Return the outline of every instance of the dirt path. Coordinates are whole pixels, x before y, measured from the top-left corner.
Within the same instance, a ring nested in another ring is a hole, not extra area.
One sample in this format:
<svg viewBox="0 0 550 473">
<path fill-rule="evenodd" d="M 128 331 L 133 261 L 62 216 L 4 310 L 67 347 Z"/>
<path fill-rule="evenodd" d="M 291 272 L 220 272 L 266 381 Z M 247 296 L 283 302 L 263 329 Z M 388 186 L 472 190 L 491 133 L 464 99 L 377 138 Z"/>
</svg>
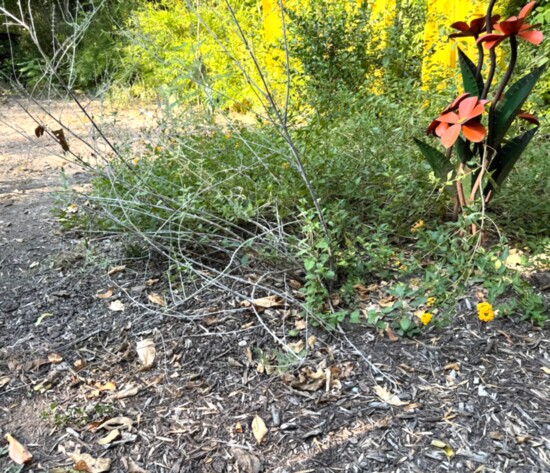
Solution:
<svg viewBox="0 0 550 473">
<path fill-rule="evenodd" d="M 294 358 L 273 340 L 272 333 L 284 339 L 298 321 L 292 310 L 268 309 L 257 317 L 229 294 L 213 291 L 170 313 L 154 304 L 148 296 L 166 293 L 163 268 L 154 261 L 121 261 L 117 246 L 108 237 L 92 241 L 87 236 L 63 232 L 51 212 L 62 160 L 54 154 L 58 145 L 25 140 L 16 130 L 34 130 L 34 124 L 13 107 L 1 107 L 0 118 L 17 129 L 2 128 L 0 143 L 0 436 L 11 433 L 35 456 L 26 471 L 70 472 L 74 463 L 69 456 L 77 452 L 110 461 L 110 472 L 416 472 L 439 471 L 468 472 L 550 472 L 550 340 L 548 332 L 506 319 L 483 327 L 470 313 L 460 315 L 452 327 L 432 330 L 417 340 L 388 341 L 362 326 L 349 327 L 349 340 L 311 329 L 311 356 L 300 366 L 283 367 Z M 156 350 L 154 367 L 144 371 L 135 348 L 141 340 L 149 340 Z M 72 185 L 85 183 L 87 177 L 74 166 L 64 165 Z M 17 471 L 4 453 L 0 458 L 0 473 Z M 260 445 L 255 437 L 262 431 L 260 417 L 268 430 Z M 108 274 L 110 268 L 125 263 L 126 269 Z M 0 456 L 6 444 L 0 441 Z M 300 338 L 286 339 L 297 344 Z"/>
</svg>

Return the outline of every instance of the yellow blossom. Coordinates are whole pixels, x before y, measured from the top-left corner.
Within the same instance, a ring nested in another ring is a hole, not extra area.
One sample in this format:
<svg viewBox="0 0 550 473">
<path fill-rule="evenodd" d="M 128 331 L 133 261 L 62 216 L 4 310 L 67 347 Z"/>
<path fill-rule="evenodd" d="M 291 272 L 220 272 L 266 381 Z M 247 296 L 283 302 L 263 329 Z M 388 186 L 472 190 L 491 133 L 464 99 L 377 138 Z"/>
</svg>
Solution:
<svg viewBox="0 0 550 473">
<path fill-rule="evenodd" d="M 410 230 L 413 234 L 414 233 L 423 228 L 424 228 L 425 224 L 423 219 L 421 219 L 415 223 L 411 228 Z"/>
<path fill-rule="evenodd" d="M 421 321 L 423 325 L 428 325 L 431 321 L 433 317 L 433 314 L 426 312 L 424 312 L 420 317 L 420 321 Z"/>
<path fill-rule="evenodd" d="M 136 165 L 139 163 L 140 159 L 141 158 L 137 157 L 133 159 L 132 162 L 135 166 Z"/>
<path fill-rule="evenodd" d="M 427 306 L 429 307 L 434 306 L 436 302 L 436 298 L 434 297 L 429 297 L 427 300 Z"/>
<path fill-rule="evenodd" d="M 477 307 L 478 311 L 478 318 L 483 322 L 489 322 L 493 320 L 495 316 L 493 308 L 491 304 L 487 302 L 481 302 L 483 303 L 479 303 Z"/>
</svg>

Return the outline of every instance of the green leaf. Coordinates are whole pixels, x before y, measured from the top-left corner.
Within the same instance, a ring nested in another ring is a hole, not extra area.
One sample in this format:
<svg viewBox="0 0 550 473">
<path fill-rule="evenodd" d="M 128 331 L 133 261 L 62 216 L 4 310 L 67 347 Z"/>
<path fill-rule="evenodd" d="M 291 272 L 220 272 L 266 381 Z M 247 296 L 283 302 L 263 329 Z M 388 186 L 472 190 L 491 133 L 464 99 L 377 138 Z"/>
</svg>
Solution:
<svg viewBox="0 0 550 473">
<path fill-rule="evenodd" d="M 402 332 L 406 332 L 411 328 L 412 324 L 411 320 L 408 318 L 405 317 L 401 319 L 399 323 L 400 329 L 404 331 Z"/>
<path fill-rule="evenodd" d="M 304 261 L 304 266 L 306 270 L 306 271 L 310 271 L 314 268 L 316 264 L 316 260 L 311 258 L 309 258 Z"/>
<path fill-rule="evenodd" d="M 352 324 L 356 324 L 360 323 L 360 313 L 357 309 L 356 311 L 353 311 L 350 315 L 350 321 Z"/>
<path fill-rule="evenodd" d="M 520 112 L 521 108 L 546 68 L 545 64 L 525 76 L 508 88 L 503 97 L 498 103 L 495 108 L 494 121 L 493 147 L 495 148 L 500 144 L 518 113 Z"/>
<path fill-rule="evenodd" d="M 477 67 L 463 51 L 458 47 L 459 61 L 463 83 L 464 91 L 469 93 L 473 96 L 480 97 L 482 93 L 484 86 L 483 81 L 481 75 L 476 79 L 476 71 Z"/>
<path fill-rule="evenodd" d="M 415 138 L 414 139 L 416 144 L 432 168 L 436 176 L 443 181 L 446 181 L 449 173 L 453 171 L 452 165 L 445 155 L 443 153 L 429 145 Z"/>
<path fill-rule="evenodd" d="M 459 136 L 457 141 L 456 142 L 456 149 L 459 157 L 462 163 L 466 163 L 471 160 L 471 159 L 473 155 L 469 145 L 461 136 Z"/>
<path fill-rule="evenodd" d="M 497 186 L 501 186 L 511 171 L 525 149 L 539 128 L 535 127 L 525 132 L 521 135 L 509 141 L 498 153 L 489 170 L 490 174 L 492 171 L 492 179 Z M 490 183 L 488 186 L 488 190 L 493 187 Z"/>
</svg>

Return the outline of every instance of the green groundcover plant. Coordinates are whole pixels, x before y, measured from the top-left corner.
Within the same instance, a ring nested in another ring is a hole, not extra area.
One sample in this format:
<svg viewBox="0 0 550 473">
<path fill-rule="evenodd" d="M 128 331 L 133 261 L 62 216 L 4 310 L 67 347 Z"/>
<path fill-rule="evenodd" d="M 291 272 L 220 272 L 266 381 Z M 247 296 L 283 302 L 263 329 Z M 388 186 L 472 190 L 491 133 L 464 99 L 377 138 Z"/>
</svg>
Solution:
<svg viewBox="0 0 550 473">
<path fill-rule="evenodd" d="M 495 0 L 491 0 L 485 16 L 466 22 L 456 22 L 451 26 L 458 31 L 449 37 L 471 37 L 477 44 L 478 56 L 476 64 L 459 48 L 459 59 L 464 91 L 427 127 L 427 134 L 438 137 L 446 152 L 444 153 L 420 140 L 415 141 L 437 177 L 446 182 L 454 182 L 453 186 L 447 186 L 454 200 L 454 217 L 477 202 L 487 205 L 504 182 L 539 128 L 539 121 L 534 115 L 523 110 L 523 106 L 546 68 L 546 64 L 534 69 L 511 85 L 511 80 L 518 64 L 518 39 L 538 46 L 543 40 L 543 33 L 527 22 L 528 17 L 537 2 L 530 2 L 522 8 L 518 15 L 502 21 L 498 15 L 493 15 Z M 507 43 L 511 49 L 506 70 L 500 81 L 495 86 L 496 48 Z M 517 131 L 516 118 L 522 119 L 533 127 Z M 485 50 L 489 52 L 488 67 L 483 69 L 487 58 Z"/>
</svg>

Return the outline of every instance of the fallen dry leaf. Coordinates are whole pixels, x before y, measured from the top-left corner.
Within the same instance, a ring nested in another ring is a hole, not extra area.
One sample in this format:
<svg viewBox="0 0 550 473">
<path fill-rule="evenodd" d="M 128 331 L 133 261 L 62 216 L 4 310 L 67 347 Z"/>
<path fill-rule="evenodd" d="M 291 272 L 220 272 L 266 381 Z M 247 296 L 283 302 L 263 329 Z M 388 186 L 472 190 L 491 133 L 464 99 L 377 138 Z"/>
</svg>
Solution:
<svg viewBox="0 0 550 473">
<path fill-rule="evenodd" d="M 117 429 L 113 429 L 115 430 L 110 431 L 106 436 L 98 440 L 98 444 L 103 445 L 107 445 L 109 444 L 116 439 L 121 435 L 120 431 Z"/>
<path fill-rule="evenodd" d="M 304 319 L 300 319 L 300 320 L 295 321 L 295 329 L 298 330 L 303 330 L 307 328 L 307 323 Z"/>
<path fill-rule="evenodd" d="M 12 435 L 8 433 L 5 437 L 9 444 L 9 448 L 8 453 L 11 460 L 18 464 L 22 465 L 27 463 L 32 460 L 32 456 L 26 447 L 16 440 Z"/>
<path fill-rule="evenodd" d="M 546 367 L 542 367 L 541 369 L 547 374 L 550 375 L 550 368 Z M 1 386 L 1 381 L 0 384 Z"/>
<path fill-rule="evenodd" d="M 48 355 L 48 360 L 50 363 L 57 364 L 61 363 L 63 360 L 63 359 L 60 355 L 55 353 L 52 353 Z"/>
<path fill-rule="evenodd" d="M 139 465 L 130 458 L 126 459 L 122 457 L 122 462 L 124 465 L 127 471 L 127 473 L 147 473 L 147 471 L 145 470 Z"/>
<path fill-rule="evenodd" d="M 137 395 L 139 392 L 139 387 L 129 387 L 117 393 L 110 395 L 106 398 L 106 401 L 109 401 L 123 399 Z"/>
<path fill-rule="evenodd" d="M 3 376 L 5 377 L 0 377 L 0 389 L 9 384 L 9 383 L 11 379 L 7 376 Z"/>
<path fill-rule="evenodd" d="M 91 455 L 87 454 L 81 454 L 76 452 L 69 455 L 74 462 L 75 463 L 74 468 L 77 471 L 92 473 L 101 473 L 108 472 L 111 467 L 111 460 L 107 458 L 102 458 L 94 459 Z"/>
<path fill-rule="evenodd" d="M 305 343 L 302 339 L 297 342 L 288 344 L 289 348 L 295 352 L 296 353 L 300 353 L 305 347 Z"/>
<path fill-rule="evenodd" d="M 252 422 L 252 428 L 253 434 L 258 444 L 260 444 L 264 439 L 268 432 L 266 425 L 262 418 L 256 415 Z"/>
<path fill-rule="evenodd" d="M 95 388 L 99 391 L 115 391 L 116 389 L 116 385 L 114 382 L 110 381 L 102 385 L 100 382 L 95 383 Z"/>
<path fill-rule="evenodd" d="M 237 422 L 234 427 L 234 432 L 239 434 L 243 433 L 243 428 L 240 422 Z"/>
<path fill-rule="evenodd" d="M 231 452 L 235 458 L 240 469 L 245 473 L 260 473 L 262 470 L 262 465 L 258 457 L 244 450 L 235 448 L 231 450 Z"/>
<path fill-rule="evenodd" d="M 259 308 L 263 309 L 275 307 L 280 307 L 285 305 L 285 301 L 282 297 L 273 295 L 274 296 L 269 296 L 252 300 L 253 301 L 244 301 L 240 304 L 245 307 L 249 307 L 253 305 Z"/>
<path fill-rule="evenodd" d="M 147 296 L 149 301 L 153 303 L 154 304 L 161 306 L 166 306 L 166 303 L 164 298 L 159 294 L 155 293 L 152 293 Z"/>
<path fill-rule="evenodd" d="M 313 349 L 315 345 L 317 339 L 316 338 L 314 335 L 310 335 L 308 338 L 307 343 L 310 349 Z"/>
<path fill-rule="evenodd" d="M 395 334 L 388 323 L 386 323 L 385 330 L 386 335 L 387 335 L 389 340 L 393 342 L 398 341 L 399 339 Z"/>
<path fill-rule="evenodd" d="M 104 429 L 108 430 L 123 429 L 131 430 L 133 423 L 132 419 L 128 417 L 116 417 L 109 419 L 104 422 L 97 427 L 97 430 Z"/>
<path fill-rule="evenodd" d="M 145 281 L 145 285 L 148 287 L 150 287 L 155 284 L 159 282 L 159 279 L 149 279 Z"/>
<path fill-rule="evenodd" d="M 378 385 L 374 387 L 374 391 L 381 400 L 393 406 L 402 406 L 408 404 L 408 403 L 399 399 L 396 395 L 391 393 L 387 388 Z"/>
<path fill-rule="evenodd" d="M 154 341 L 151 339 L 145 339 L 138 342 L 136 348 L 139 358 L 142 364 L 145 368 L 149 368 L 153 365 L 156 355 L 156 351 Z"/>
<path fill-rule="evenodd" d="M 77 359 L 73 364 L 74 367 L 76 371 L 79 371 L 83 369 L 87 366 L 87 361 L 82 359 Z"/>
<path fill-rule="evenodd" d="M 101 293 L 96 293 L 95 297 L 98 299 L 108 299 L 112 297 L 113 295 L 113 288 L 108 288 L 105 292 Z"/>
<path fill-rule="evenodd" d="M 379 300 L 378 303 L 380 307 L 385 308 L 391 307 L 395 304 L 396 300 L 394 296 L 388 296 Z"/>
<path fill-rule="evenodd" d="M 114 300 L 109 306 L 109 308 L 111 311 L 120 312 L 125 310 L 125 305 L 119 300 Z"/>
<path fill-rule="evenodd" d="M 292 279 L 290 280 L 289 281 L 289 285 L 294 289 L 298 290 L 302 288 L 303 286 L 303 285 L 300 281 Z"/>
<path fill-rule="evenodd" d="M 119 265 L 121 266 L 116 266 L 111 268 L 108 272 L 107 275 L 111 276 L 112 275 L 123 271 L 127 268 L 126 267 L 125 265 Z"/>
</svg>

